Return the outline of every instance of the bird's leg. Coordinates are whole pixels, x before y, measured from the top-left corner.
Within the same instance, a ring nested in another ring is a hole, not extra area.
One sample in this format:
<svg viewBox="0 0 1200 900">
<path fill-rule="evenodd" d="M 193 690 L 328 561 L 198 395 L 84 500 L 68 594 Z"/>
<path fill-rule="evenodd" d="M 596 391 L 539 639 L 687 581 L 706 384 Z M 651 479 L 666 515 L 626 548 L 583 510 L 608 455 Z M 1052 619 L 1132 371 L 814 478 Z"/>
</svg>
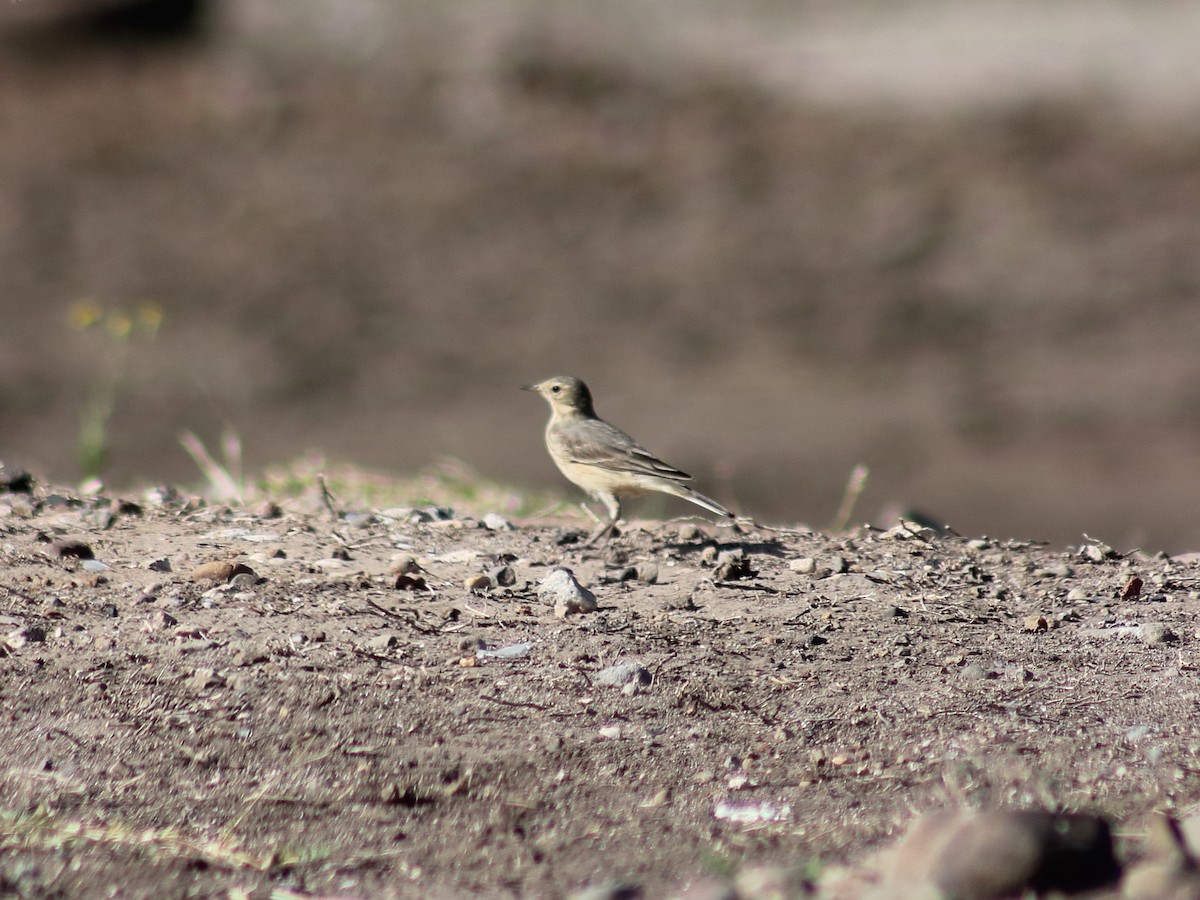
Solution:
<svg viewBox="0 0 1200 900">
<path fill-rule="evenodd" d="M 614 530 L 621 513 L 621 506 L 619 498 L 611 494 L 604 494 L 599 496 L 607 508 L 609 515 L 608 521 L 590 535 L 584 542 L 584 546 L 590 546 L 601 538 L 610 536 Z"/>
</svg>

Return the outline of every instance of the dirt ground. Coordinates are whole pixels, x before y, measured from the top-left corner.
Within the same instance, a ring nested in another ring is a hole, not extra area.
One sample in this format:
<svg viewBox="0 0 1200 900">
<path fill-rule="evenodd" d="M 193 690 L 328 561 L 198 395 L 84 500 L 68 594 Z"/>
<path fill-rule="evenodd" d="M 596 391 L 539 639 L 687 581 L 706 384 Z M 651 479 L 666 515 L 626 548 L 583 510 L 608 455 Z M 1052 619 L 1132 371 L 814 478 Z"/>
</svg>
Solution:
<svg viewBox="0 0 1200 900">
<path fill-rule="evenodd" d="M 891 842 L 921 811 L 955 806 L 1087 810 L 1111 816 L 1126 856 L 1138 854 L 1141 818 L 1152 809 L 1186 813 L 1200 793 L 1200 737 L 1195 668 L 1200 558 L 1127 554 L 1096 544 L 1056 551 L 1034 544 L 860 528 L 843 536 L 690 522 L 635 522 L 607 545 L 591 549 L 572 541 L 588 522 L 469 515 L 435 507 L 371 509 L 334 498 L 335 519 L 312 492 L 281 503 L 229 508 L 163 492 L 114 502 L 39 486 L 33 494 L 0 494 L 0 709 L 0 887 L 21 897 L 175 896 L 554 897 L 614 881 L 642 887 L 644 897 L 668 897 L 758 863 L 796 864 L 818 878 Z M 554 566 L 567 566 L 597 597 L 598 611 L 559 619 L 537 590 Z M 197 580 L 199 565 L 238 562 L 251 569 L 226 582 Z M 466 580 L 492 571 L 494 587 L 467 590 Z M 642 666 L 644 673 L 613 675 L 619 664 Z"/>
</svg>

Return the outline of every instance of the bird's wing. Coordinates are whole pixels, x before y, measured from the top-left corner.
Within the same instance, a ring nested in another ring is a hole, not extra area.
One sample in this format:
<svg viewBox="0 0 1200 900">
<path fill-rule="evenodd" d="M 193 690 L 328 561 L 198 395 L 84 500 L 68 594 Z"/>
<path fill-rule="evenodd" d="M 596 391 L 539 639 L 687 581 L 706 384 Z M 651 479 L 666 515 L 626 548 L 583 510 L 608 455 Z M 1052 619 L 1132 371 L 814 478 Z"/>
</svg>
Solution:
<svg viewBox="0 0 1200 900">
<path fill-rule="evenodd" d="M 560 448 L 570 462 L 594 466 L 616 472 L 651 476 L 679 482 L 692 480 L 692 476 L 662 461 L 617 428 L 601 420 L 586 420 L 556 430 L 555 438 Z"/>
</svg>

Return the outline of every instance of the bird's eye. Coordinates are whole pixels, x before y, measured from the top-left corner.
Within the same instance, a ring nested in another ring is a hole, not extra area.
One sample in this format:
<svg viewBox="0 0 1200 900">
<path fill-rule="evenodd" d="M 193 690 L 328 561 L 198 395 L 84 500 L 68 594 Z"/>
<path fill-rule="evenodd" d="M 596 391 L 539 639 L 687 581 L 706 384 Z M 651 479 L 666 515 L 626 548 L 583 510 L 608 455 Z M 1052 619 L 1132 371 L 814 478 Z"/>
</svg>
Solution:
<svg viewBox="0 0 1200 900">
<path fill-rule="evenodd" d="M 556 385 L 551 388 L 552 393 L 557 393 L 561 391 L 561 386 Z"/>
</svg>

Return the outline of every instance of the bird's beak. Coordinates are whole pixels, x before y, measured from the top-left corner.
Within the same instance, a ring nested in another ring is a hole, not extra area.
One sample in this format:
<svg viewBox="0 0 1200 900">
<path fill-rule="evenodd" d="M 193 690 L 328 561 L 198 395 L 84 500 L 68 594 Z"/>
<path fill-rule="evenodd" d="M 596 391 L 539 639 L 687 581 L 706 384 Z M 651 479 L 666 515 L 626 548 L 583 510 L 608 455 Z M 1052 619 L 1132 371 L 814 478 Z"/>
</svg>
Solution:
<svg viewBox="0 0 1200 900">
<path fill-rule="evenodd" d="M 536 384 L 526 385 L 522 386 L 521 389 L 526 391 L 537 392 L 540 390 L 540 383 L 534 383 Z"/>
</svg>

